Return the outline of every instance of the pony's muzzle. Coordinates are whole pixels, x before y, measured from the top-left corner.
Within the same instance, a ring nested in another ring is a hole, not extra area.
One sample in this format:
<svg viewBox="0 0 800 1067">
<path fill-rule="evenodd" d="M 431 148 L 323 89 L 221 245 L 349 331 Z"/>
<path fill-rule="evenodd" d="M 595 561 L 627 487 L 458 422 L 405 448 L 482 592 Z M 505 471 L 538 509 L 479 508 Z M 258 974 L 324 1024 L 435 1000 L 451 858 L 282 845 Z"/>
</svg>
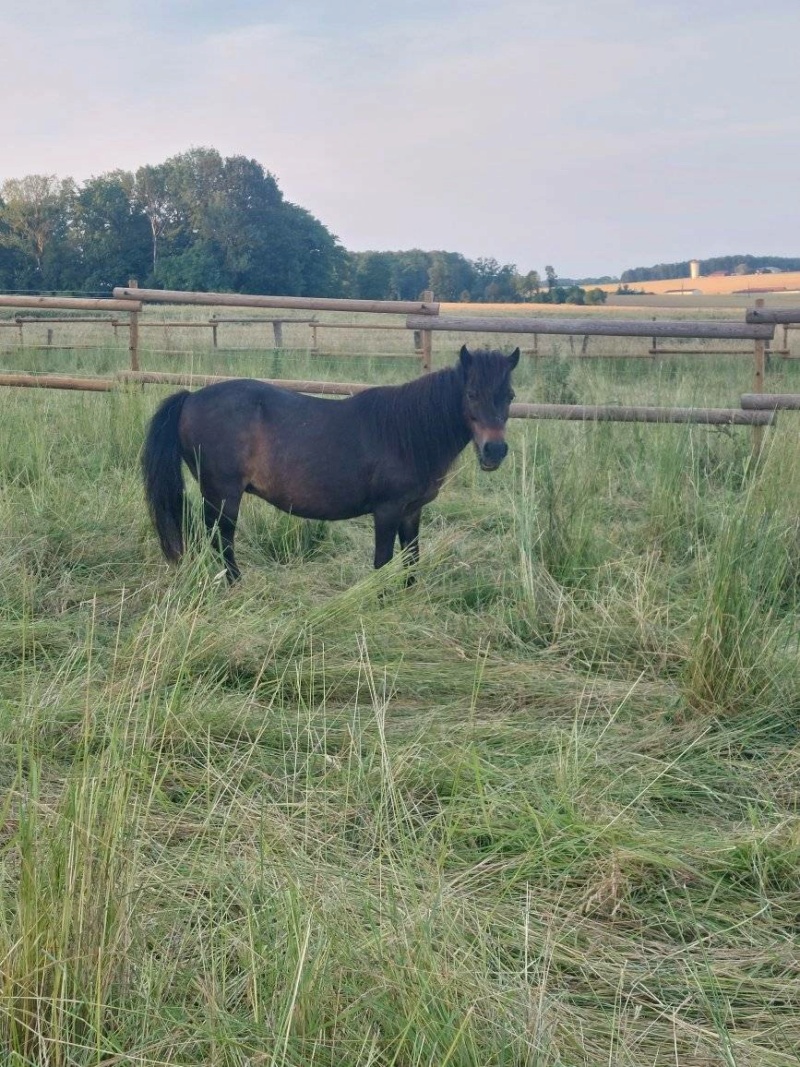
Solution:
<svg viewBox="0 0 800 1067">
<path fill-rule="evenodd" d="M 492 471 L 497 469 L 500 465 L 508 452 L 508 446 L 504 439 L 490 439 L 485 441 L 479 451 L 479 460 L 481 469 L 485 471 Z"/>
</svg>

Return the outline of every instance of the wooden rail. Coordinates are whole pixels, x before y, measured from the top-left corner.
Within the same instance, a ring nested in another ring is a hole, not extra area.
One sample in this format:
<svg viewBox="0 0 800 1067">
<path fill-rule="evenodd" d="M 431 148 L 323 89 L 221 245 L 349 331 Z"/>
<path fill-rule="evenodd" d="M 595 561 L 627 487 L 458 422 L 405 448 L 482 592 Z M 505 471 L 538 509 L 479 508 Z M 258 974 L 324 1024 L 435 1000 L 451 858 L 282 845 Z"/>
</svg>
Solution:
<svg viewBox="0 0 800 1067">
<path fill-rule="evenodd" d="M 242 318 L 234 317 L 224 317 L 213 315 L 209 321 L 209 324 L 232 324 L 247 325 L 270 324 L 276 322 L 289 325 L 294 324 L 309 324 L 317 322 L 316 318 L 303 318 L 291 317 L 293 318 L 267 316 Z"/>
<path fill-rule="evenodd" d="M 106 317 L 52 316 L 15 315 L 12 320 L 0 320 L 0 325 L 41 325 L 48 326 L 54 324 L 98 324 L 119 325 L 119 319 Z"/>
<path fill-rule="evenodd" d="M 113 290 L 114 298 L 124 301 L 129 299 L 147 302 L 199 305 L 277 308 L 316 311 L 340 311 L 420 315 L 425 318 L 437 316 L 440 311 L 438 302 L 413 301 L 356 300 L 327 298 L 298 297 L 227 293 L 205 293 L 181 291 L 144 289 L 129 287 L 118 287 Z"/>
<path fill-rule="evenodd" d="M 775 308 L 769 309 L 761 307 L 747 309 L 745 318 L 747 323 L 754 324 L 800 324 L 800 308 Z"/>
<path fill-rule="evenodd" d="M 524 317 L 442 316 L 428 319 L 411 314 L 406 321 L 407 328 L 433 331 L 543 334 L 559 335 L 673 337 L 765 340 L 773 338 L 774 324 L 748 324 L 733 320 L 676 320 L 655 322 L 651 320 L 555 319 Z"/>
<path fill-rule="evenodd" d="M 775 411 L 780 409 L 795 410 L 800 410 L 800 394 L 782 393 L 784 394 L 753 393 L 742 395 L 740 402 L 743 409 L 750 411 L 758 411 L 762 410 Z"/>
<path fill-rule="evenodd" d="M 214 323 L 205 321 L 197 322 L 191 322 L 175 320 L 173 321 L 156 321 L 140 322 L 140 328 L 158 328 L 162 329 L 183 328 L 203 328 L 207 329 L 213 326 Z"/>
<path fill-rule="evenodd" d="M 203 386 L 231 380 L 238 380 L 238 376 L 228 376 L 197 374 L 182 374 L 166 372 L 137 372 L 126 371 L 117 373 L 118 380 L 125 382 L 137 382 L 143 384 L 160 384 L 190 386 Z M 359 383 L 324 382 L 258 378 L 257 380 L 292 391 L 324 395 L 351 395 L 374 387 L 368 384 Z"/>
<path fill-rule="evenodd" d="M 790 394 L 755 396 L 749 394 L 742 397 L 743 409 L 695 408 L 665 408 L 648 406 L 572 405 L 521 403 L 511 404 L 510 418 L 563 420 L 668 423 L 693 423 L 715 425 L 772 425 L 777 407 L 800 407 L 800 395 Z M 125 383 L 200 386 L 237 379 L 228 376 L 124 371 L 111 378 L 81 378 L 53 375 L 0 374 L 0 386 L 31 388 L 47 388 L 107 392 Z M 348 396 L 374 387 L 365 383 L 305 381 L 262 378 L 257 380 L 292 391 L 320 395 Z"/>
<path fill-rule="evenodd" d="M 667 408 L 646 406 L 528 404 L 519 403 L 511 405 L 510 416 L 515 418 L 552 419 L 575 421 L 597 421 L 675 423 L 697 423 L 715 425 L 771 425 L 774 419 L 773 411 L 708 408 Z"/>
<path fill-rule="evenodd" d="M 700 423 L 718 425 L 769 425 L 775 420 L 773 411 L 744 411 L 739 409 L 634 407 L 610 405 L 570 405 L 515 403 L 510 406 L 510 417 L 594 421 L 648 422 L 665 423 Z M 121 372 L 116 376 L 123 381 L 155 384 L 204 385 L 235 379 L 225 376 L 190 374 L 185 375 L 156 372 Z M 364 383 L 341 383 L 271 379 L 257 379 L 293 391 L 326 395 L 351 395 L 374 387 Z"/>
<path fill-rule="evenodd" d="M 651 356 L 672 355 L 710 356 L 717 355 L 744 355 L 749 357 L 753 356 L 752 348 L 717 349 L 664 348 L 657 346 L 649 348 L 647 354 Z"/>
<path fill-rule="evenodd" d="M 407 330 L 407 326 L 403 324 L 381 323 L 334 323 L 322 322 L 315 320 L 308 320 L 312 327 L 320 329 L 375 330 Z"/>
<path fill-rule="evenodd" d="M 69 390 L 77 390 L 99 392 L 108 392 L 118 387 L 118 382 L 112 378 L 80 378 L 67 376 L 49 375 L 0 374 L 0 386 L 28 388 L 43 388 Z"/>
<path fill-rule="evenodd" d="M 141 311 L 143 305 L 132 296 L 130 300 L 110 299 L 69 298 L 57 297 L 0 295 L 0 307 L 16 307 L 50 309 L 60 309 L 133 312 Z"/>
</svg>

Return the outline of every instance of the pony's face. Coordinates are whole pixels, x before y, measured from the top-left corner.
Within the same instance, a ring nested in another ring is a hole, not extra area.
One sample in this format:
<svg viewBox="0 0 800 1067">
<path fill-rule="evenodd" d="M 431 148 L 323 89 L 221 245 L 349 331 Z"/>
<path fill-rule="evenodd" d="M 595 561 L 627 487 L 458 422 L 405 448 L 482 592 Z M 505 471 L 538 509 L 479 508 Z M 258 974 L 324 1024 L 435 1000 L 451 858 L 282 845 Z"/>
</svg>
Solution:
<svg viewBox="0 0 800 1067">
<path fill-rule="evenodd" d="M 487 471 L 496 470 L 509 451 L 505 439 L 505 430 L 511 402 L 515 395 L 511 387 L 511 373 L 518 363 L 520 352 L 518 347 L 509 357 L 497 352 L 471 352 L 463 345 L 460 354 L 460 361 L 464 377 L 464 416 L 471 433 L 481 468 Z"/>
</svg>

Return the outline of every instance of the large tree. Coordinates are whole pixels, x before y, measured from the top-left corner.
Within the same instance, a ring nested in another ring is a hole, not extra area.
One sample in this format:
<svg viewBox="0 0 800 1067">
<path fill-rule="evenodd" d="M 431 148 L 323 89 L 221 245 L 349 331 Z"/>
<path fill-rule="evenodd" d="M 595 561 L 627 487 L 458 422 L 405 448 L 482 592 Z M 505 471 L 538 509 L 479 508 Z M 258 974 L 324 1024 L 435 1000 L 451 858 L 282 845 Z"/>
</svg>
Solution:
<svg viewBox="0 0 800 1067">
<path fill-rule="evenodd" d="M 159 191 L 149 210 L 155 239 L 161 240 L 154 262 L 153 279 L 169 288 L 219 289 L 267 293 L 336 295 L 342 291 L 344 251 L 331 233 L 307 211 L 285 200 L 273 175 L 256 161 L 242 156 L 222 157 L 216 150 L 200 148 L 172 157 L 163 164 L 158 175 L 149 175 L 151 191 Z"/>
<path fill-rule="evenodd" d="M 135 173 L 134 186 L 134 195 L 136 204 L 147 220 L 150 233 L 150 268 L 153 279 L 157 272 L 162 239 L 171 227 L 175 227 L 177 223 L 175 216 L 175 203 L 169 187 L 169 168 L 166 163 L 155 166 L 147 165 L 139 168 Z"/>
<path fill-rule="evenodd" d="M 0 243 L 19 252 L 22 258 L 22 269 L 33 287 L 44 288 L 58 284 L 60 272 L 67 258 L 67 244 L 76 188 L 72 179 L 59 179 L 53 175 L 29 175 L 19 179 L 7 179 L 0 188 Z"/>
<path fill-rule="evenodd" d="M 130 275 L 145 279 L 150 270 L 151 232 L 148 220 L 137 204 L 134 174 L 123 171 L 115 171 L 87 181 L 78 192 L 75 200 L 73 226 L 74 242 L 82 263 L 83 287 L 92 290 L 108 290 L 126 281 Z"/>
</svg>

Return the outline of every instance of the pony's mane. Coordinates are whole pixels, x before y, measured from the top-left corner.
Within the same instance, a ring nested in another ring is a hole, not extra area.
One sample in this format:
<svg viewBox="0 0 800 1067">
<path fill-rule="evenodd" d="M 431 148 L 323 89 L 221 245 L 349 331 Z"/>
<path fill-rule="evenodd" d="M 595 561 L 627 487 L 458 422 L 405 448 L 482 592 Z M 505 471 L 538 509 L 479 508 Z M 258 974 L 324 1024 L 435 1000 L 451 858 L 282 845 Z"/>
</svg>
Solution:
<svg viewBox="0 0 800 1067">
<path fill-rule="evenodd" d="M 370 423 L 380 438 L 395 445 L 404 457 L 413 464 L 417 474 L 425 478 L 435 473 L 446 457 L 451 462 L 470 440 L 470 434 L 463 416 L 464 375 L 460 367 L 442 369 L 399 386 L 379 386 L 356 395 L 360 416 Z"/>
</svg>

